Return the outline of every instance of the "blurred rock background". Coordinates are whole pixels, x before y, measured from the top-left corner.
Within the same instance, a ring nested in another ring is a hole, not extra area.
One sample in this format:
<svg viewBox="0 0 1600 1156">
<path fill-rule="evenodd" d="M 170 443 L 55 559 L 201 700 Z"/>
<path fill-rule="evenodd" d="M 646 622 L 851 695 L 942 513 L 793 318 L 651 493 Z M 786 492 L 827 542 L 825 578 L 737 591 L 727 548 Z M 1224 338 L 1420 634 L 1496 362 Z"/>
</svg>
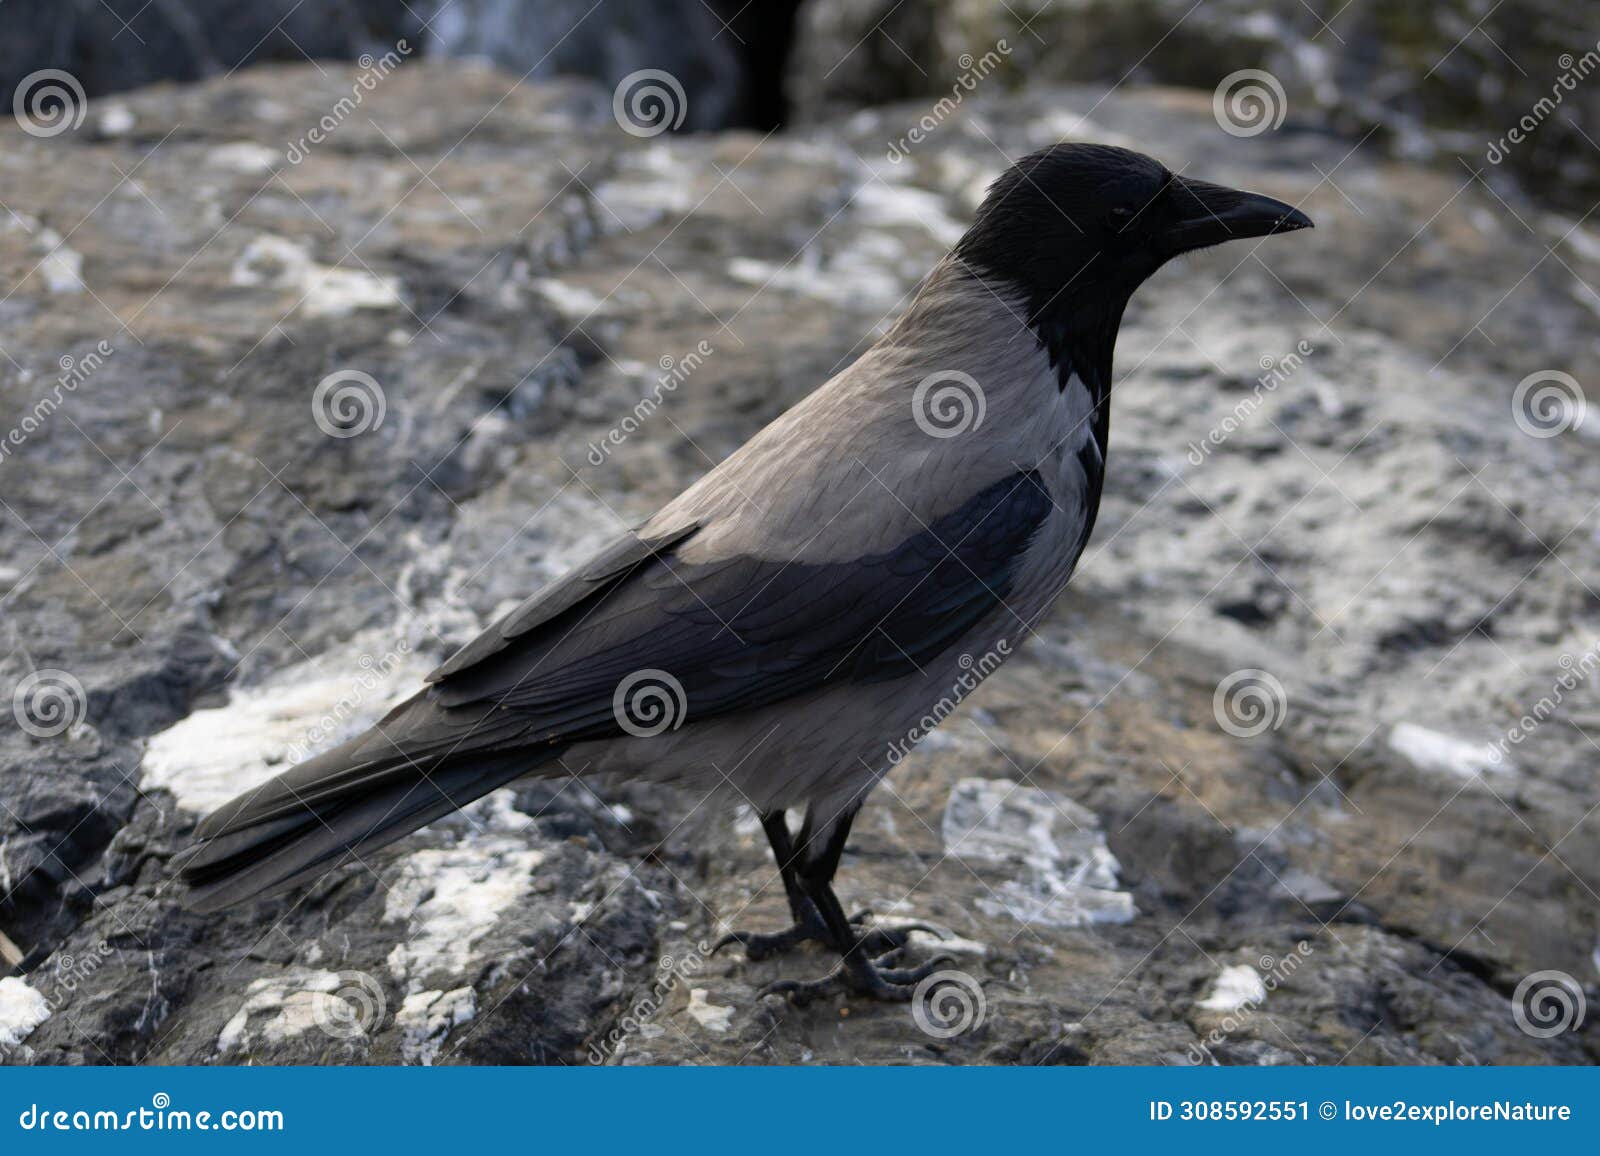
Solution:
<svg viewBox="0 0 1600 1156">
<path fill-rule="evenodd" d="M 1594 17 L 1571 5 L 936 2 L 672 3 L 43 3 L 3 0 L 0 73 L 22 118 L 0 134 L 0 691 L 0 1054 L 12 1062 L 521 1062 L 1594 1063 L 1599 944 L 1600 429 L 1585 396 L 1598 344 Z M 301 893 L 207 920 L 183 911 L 170 863 L 205 809 L 375 717 L 451 648 L 619 525 L 643 517 L 854 356 L 888 325 L 1010 157 L 1063 138 L 1107 140 L 1304 205 L 1319 229 L 1286 242 L 1186 259 L 1140 291 L 1123 330 L 1105 509 L 1073 588 L 1039 637 L 893 773 L 863 814 L 841 875 L 847 902 L 948 927 L 971 1010 L 953 1032 L 926 1031 L 903 1006 L 758 1004 L 762 983 L 831 966 L 823 952 L 762 964 L 702 956 L 723 925 L 777 926 L 785 912 L 757 826 L 656 790 L 548 782 L 505 792 Z M 646 69 L 665 105 L 639 116 L 621 82 Z M 1534 125 L 1493 164 L 1487 150 L 1528 116 Z M 353 390 L 337 410 L 316 399 L 327 381 Z"/>
<path fill-rule="evenodd" d="M 1446 0 L 1425 4 L 1235 0 L 710 0 L 135 0 L 6 0 L 0 54 L 0 101 L 9 104 L 21 79 L 43 67 L 67 70 L 94 96 L 164 81 L 195 82 L 258 63 L 353 60 L 365 53 L 380 55 L 403 38 L 425 57 L 481 58 L 527 80 L 582 75 L 610 87 L 640 68 L 659 68 L 678 78 L 689 98 L 682 127 L 690 131 L 816 121 L 866 105 L 947 94 L 954 61 L 1004 40 L 1010 46 L 1010 66 L 995 88 L 1067 83 L 1166 84 L 1211 89 L 1219 77 L 1245 68 L 1270 71 L 1290 99 L 1293 129 L 1331 129 L 1410 159 L 1439 161 L 1461 156 L 1480 169 L 1490 144 L 1543 99 L 1552 106 L 1526 144 L 1505 150 L 1505 164 L 1536 196 L 1568 208 L 1586 207 L 1600 191 L 1600 94 L 1582 82 L 1598 68 L 1594 7 L 1555 0 Z"/>
</svg>

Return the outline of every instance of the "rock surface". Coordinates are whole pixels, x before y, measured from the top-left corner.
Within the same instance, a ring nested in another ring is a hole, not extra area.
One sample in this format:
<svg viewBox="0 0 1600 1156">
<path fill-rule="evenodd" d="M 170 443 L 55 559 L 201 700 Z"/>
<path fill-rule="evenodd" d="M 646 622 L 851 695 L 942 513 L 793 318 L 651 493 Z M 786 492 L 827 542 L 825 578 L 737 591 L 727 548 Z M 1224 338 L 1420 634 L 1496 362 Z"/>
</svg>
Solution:
<svg viewBox="0 0 1600 1156">
<path fill-rule="evenodd" d="M 165 81 L 191 82 L 270 62 L 359 61 L 364 68 L 390 54 L 487 60 L 522 78 L 588 77 L 612 88 L 641 69 L 670 74 L 682 95 L 683 130 L 742 126 L 772 127 L 782 119 L 781 64 L 792 38 L 796 0 L 766 0 L 759 6 L 725 0 L 161 0 L 6 0 L 5 38 L 0 41 L 0 108 L 11 110 L 16 98 L 31 104 L 50 91 L 96 97 Z M 46 117 L 59 115 L 47 102 L 38 109 Z"/>
<path fill-rule="evenodd" d="M 1600 33 L 1589 10 L 1560 0 L 1433 0 L 1427 4 L 1347 3 L 1330 6 L 1248 0 L 940 0 L 905 5 L 892 0 L 807 0 L 790 68 L 796 108 L 802 118 L 827 117 L 868 102 L 960 96 L 974 84 L 1005 91 L 1047 83 L 1165 83 L 1213 91 L 1243 136 L 1277 123 L 1289 131 L 1331 127 L 1402 157 L 1434 161 L 1453 175 L 1461 162 L 1491 175 L 1514 173 L 1539 198 L 1581 214 L 1600 194 L 1600 91 L 1586 80 L 1600 70 Z M 1003 68 L 982 64 L 993 53 Z"/>
<path fill-rule="evenodd" d="M 0 272 L 5 284 L 0 530 L 5 688 L 23 713 L 0 733 L 0 929 L 23 958 L 0 988 L 0 1047 L 13 1062 L 292 1062 L 1538 1063 L 1600 1060 L 1594 1022 L 1543 1038 L 1525 1031 L 1524 976 L 1559 970 L 1594 998 L 1600 843 L 1595 767 L 1600 473 L 1595 417 L 1548 438 L 1512 400 L 1521 379 L 1593 362 L 1600 238 L 1590 226 L 1314 131 L 1239 140 L 1218 130 L 1207 91 L 978 93 L 895 165 L 882 156 L 927 109 L 896 105 L 792 134 L 634 139 L 611 121 L 610 92 L 409 61 L 297 164 L 283 150 L 351 89 L 353 69 L 287 67 L 97 102 L 82 131 L 43 141 L 6 130 Z M 860 818 L 840 878 L 851 904 L 948 928 L 954 982 L 913 1011 L 840 999 L 797 1009 L 755 999 L 763 983 L 831 966 L 820 951 L 762 964 L 702 954 L 725 926 L 777 927 L 786 913 L 757 824 L 661 790 L 552 780 L 505 791 L 305 891 L 212 918 L 183 911 L 171 863 L 204 808 L 372 719 L 438 658 L 617 525 L 642 517 L 866 347 L 953 238 L 1005 158 L 1069 135 L 1134 144 L 1194 171 L 1305 203 L 1319 228 L 1288 243 L 1202 254 L 1162 273 L 1136 297 L 1123 330 L 1105 509 L 1073 588 L 1039 636 L 898 766 Z"/>
</svg>

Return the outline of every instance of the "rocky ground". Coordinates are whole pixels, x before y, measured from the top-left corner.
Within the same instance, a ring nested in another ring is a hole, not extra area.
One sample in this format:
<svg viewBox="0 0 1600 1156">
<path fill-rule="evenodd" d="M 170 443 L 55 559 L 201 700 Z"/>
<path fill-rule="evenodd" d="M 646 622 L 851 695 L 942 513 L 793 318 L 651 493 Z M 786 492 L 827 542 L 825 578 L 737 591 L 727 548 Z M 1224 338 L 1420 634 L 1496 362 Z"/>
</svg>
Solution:
<svg viewBox="0 0 1600 1156">
<path fill-rule="evenodd" d="M 1237 138 L 1218 129 L 1209 92 L 1061 89 L 975 95 L 895 164 L 886 154 L 929 109 L 899 104 L 794 132 L 639 139 L 617 130 L 608 92 L 409 61 L 293 164 L 285 153 L 352 88 L 353 68 L 275 68 L 95 102 L 78 132 L 41 140 L 7 129 L 0 157 L 0 398 L 1 687 L 15 689 L 18 725 L 0 731 L 0 948 L 16 958 L 0 986 L 0 1048 L 12 1062 L 1575 1063 L 1600 1059 L 1594 1020 L 1545 1033 L 1524 978 L 1558 970 L 1594 999 L 1600 926 L 1596 676 L 1600 660 L 1600 421 L 1513 397 L 1530 373 L 1581 370 L 1596 354 L 1600 236 L 1590 223 L 1499 196 L 1469 173 L 1410 166 L 1313 130 Z M 671 495 L 859 352 L 887 325 L 1010 156 L 1066 136 L 1133 144 L 1186 170 L 1302 203 L 1319 228 L 1285 242 L 1205 253 L 1163 272 L 1137 297 L 1123 330 L 1105 509 L 1073 588 L 1045 629 L 894 772 L 861 816 L 840 876 L 847 903 L 945 927 L 957 980 L 925 1014 L 838 998 L 799 1009 L 755 997 L 769 980 L 830 967 L 818 951 L 762 964 L 702 953 L 725 925 L 776 927 L 785 912 L 758 826 L 661 790 L 548 782 L 507 791 L 303 892 L 213 918 L 185 912 L 170 864 L 203 810 L 371 718 L 490 616 Z M 334 416 L 319 382 L 354 388 Z"/>
<path fill-rule="evenodd" d="M 1600 194 L 1600 90 L 1582 82 L 1600 68 L 1600 27 L 1591 8 L 1555 0 L 1432 0 L 1424 5 L 1358 0 L 1320 6 L 1291 0 L 973 0 L 806 0 L 800 7 L 789 85 L 802 119 L 896 99 L 959 95 L 963 76 L 1014 89 L 1047 83 L 1160 83 L 1212 90 L 1239 112 L 1293 131 L 1334 129 L 1378 151 L 1455 171 L 1462 161 L 1503 185 L 1518 181 L 1545 201 L 1582 213 Z M 989 70 L 980 63 L 988 51 L 1005 58 L 1004 69 Z"/>
</svg>

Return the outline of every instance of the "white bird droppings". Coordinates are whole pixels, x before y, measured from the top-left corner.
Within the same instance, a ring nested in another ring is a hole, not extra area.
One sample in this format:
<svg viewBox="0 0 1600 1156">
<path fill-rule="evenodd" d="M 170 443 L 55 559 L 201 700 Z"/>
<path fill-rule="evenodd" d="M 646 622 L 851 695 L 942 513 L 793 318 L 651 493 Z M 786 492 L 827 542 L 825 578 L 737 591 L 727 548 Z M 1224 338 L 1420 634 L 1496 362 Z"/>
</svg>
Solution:
<svg viewBox="0 0 1600 1156">
<path fill-rule="evenodd" d="M 1509 771 L 1515 768 L 1506 759 L 1496 763 L 1492 757 L 1493 747 L 1488 744 L 1474 743 L 1410 723 L 1399 723 L 1392 728 L 1389 738 L 1389 747 L 1420 769 L 1466 779 L 1494 770 Z"/>
<path fill-rule="evenodd" d="M 205 163 L 210 166 L 221 168 L 248 175 L 264 175 L 271 172 L 283 162 L 283 157 L 278 151 L 250 141 L 238 141 L 215 147 L 205 156 Z"/>
<path fill-rule="evenodd" d="M 258 979 L 248 986 L 244 1002 L 224 1026 L 218 1038 L 217 1049 L 220 1054 L 261 1044 L 276 1044 L 319 1026 L 325 1001 L 340 988 L 341 978 L 336 972 L 295 969 L 283 975 Z"/>
<path fill-rule="evenodd" d="M 374 637 L 353 640 L 348 648 L 285 669 L 257 687 L 234 691 L 226 705 L 194 712 L 148 740 L 142 767 L 142 789 L 166 788 L 182 808 L 197 813 L 208 813 L 238 794 L 260 785 L 292 764 L 370 726 L 399 695 L 411 690 L 426 672 L 427 663 L 404 644 Z"/>
<path fill-rule="evenodd" d="M 476 996 L 472 987 L 462 987 L 448 991 L 430 990 L 412 993 L 406 997 L 394 1021 L 402 1033 L 401 1050 L 404 1057 L 411 1062 L 431 1066 L 441 1050 L 449 1033 L 454 1027 L 470 1022 L 477 1010 Z"/>
<path fill-rule="evenodd" d="M 1196 1004 L 1197 1008 L 1213 1011 L 1229 1012 L 1258 1003 L 1265 999 L 1267 992 L 1264 982 L 1256 969 L 1247 965 L 1234 965 L 1223 968 L 1215 980 L 1210 994 Z"/>
<path fill-rule="evenodd" d="M 521 831 L 529 821 L 512 808 L 507 793 L 499 791 L 468 811 L 485 828 L 454 847 L 420 850 L 406 857 L 387 895 L 384 920 L 407 923 L 405 940 L 390 951 L 387 964 L 397 980 L 413 991 L 421 989 L 427 976 L 462 976 L 474 956 L 474 945 L 492 929 L 500 916 L 530 889 L 532 872 L 545 860 L 542 852 L 528 848 Z"/>
<path fill-rule="evenodd" d="M 81 253 L 67 246 L 59 233 L 49 228 L 41 230 L 36 239 L 38 245 L 46 251 L 36 266 L 48 291 L 53 294 L 76 294 L 84 291 L 85 285 L 82 274 L 84 258 Z"/>
<path fill-rule="evenodd" d="M 707 988 L 692 988 L 689 993 L 690 997 L 686 1012 L 704 1028 L 711 1031 L 724 1032 L 729 1030 L 734 1009 L 732 1006 L 720 1006 L 709 1003 Z"/>
<path fill-rule="evenodd" d="M 236 286 L 269 288 L 295 296 L 298 313 L 311 318 L 344 316 L 361 309 L 388 309 L 401 304 L 398 280 L 361 269 L 348 269 L 318 264 L 305 247 L 289 239 L 272 235 L 261 235 L 252 240 L 233 265 L 230 278 Z"/>
<path fill-rule="evenodd" d="M 50 1016 L 51 1012 L 46 998 L 20 979 L 13 977 L 0 978 L 0 1056 L 6 1056 L 19 1047 L 24 1039 Z"/>
</svg>

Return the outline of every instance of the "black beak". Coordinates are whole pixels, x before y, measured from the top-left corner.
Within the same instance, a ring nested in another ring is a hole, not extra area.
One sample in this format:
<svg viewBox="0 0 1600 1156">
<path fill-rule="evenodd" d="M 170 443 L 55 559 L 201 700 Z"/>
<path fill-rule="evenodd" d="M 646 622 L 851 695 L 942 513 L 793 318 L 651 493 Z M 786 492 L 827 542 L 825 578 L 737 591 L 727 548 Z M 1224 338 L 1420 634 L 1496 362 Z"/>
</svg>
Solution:
<svg viewBox="0 0 1600 1156">
<path fill-rule="evenodd" d="M 1229 241 L 1289 232 L 1314 227 L 1309 217 L 1286 203 L 1268 197 L 1202 181 L 1177 177 L 1168 193 L 1177 222 L 1162 233 L 1161 242 L 1174 255 Z"/>
</svg>

